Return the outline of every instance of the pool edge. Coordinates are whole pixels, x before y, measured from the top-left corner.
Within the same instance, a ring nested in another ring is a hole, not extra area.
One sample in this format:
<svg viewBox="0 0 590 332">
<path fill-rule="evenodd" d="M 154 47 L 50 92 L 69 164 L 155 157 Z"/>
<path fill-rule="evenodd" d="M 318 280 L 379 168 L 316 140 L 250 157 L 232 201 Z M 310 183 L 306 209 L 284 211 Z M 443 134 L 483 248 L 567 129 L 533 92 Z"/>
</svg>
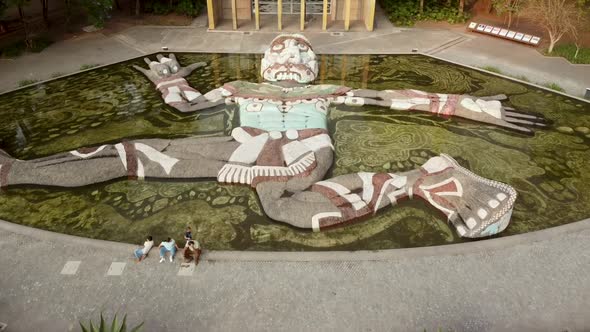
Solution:
<svg viewBox="0 0 590 332">
<path fill-rule="evenodd" d="M 480 241 L 424 247 L 376 250 L 342 251 L 308 251 L 302 252 L 270 251 L 211 251 L 205 250 L 203 259 L 210 261 L 268 261 L 297 262 L 332 261 L 383 261 L 434 256 L 449 256 L 467 254 L 484 251 L 495 251 L 552 239 L 560 235 L 567 234 L 590 229 L 590 218 L 537 231 Z M 138 245 L 111 241 L 87 238 L 49 231 L 5 221 L 0 218 L 0 226 L 1 230 L 42 240 L 64 242 L 104 249 L 113 249 L 131 253 Z"/>
</svg>

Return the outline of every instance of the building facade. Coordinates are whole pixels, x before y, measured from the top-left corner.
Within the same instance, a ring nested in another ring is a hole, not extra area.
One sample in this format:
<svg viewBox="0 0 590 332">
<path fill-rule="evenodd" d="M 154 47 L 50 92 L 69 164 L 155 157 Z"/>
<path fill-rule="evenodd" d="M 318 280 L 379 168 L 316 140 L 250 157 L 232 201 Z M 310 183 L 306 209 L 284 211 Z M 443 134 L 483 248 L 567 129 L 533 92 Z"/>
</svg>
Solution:
<svg viewBox="0 0 590 332">
<path fill-rule="evenodd" d="M 280 31 L 285 27 L 285 22 L 295 23 L 302 32 L 314 24 L 324 30 L 341 30 L 348 31 L 352 25 L 358 26 L 362 25 L 368 32 L 373 30 L 375 11 L 375 0 L 207 0 L 207 5 L 209 29 L 216 29 L 225 22 L 231 22 L 231 28 L 235 30 L 244 28 L 248 26 L 256 30 L 261 29 L 261 24 L 267 26 L 272 25 Z"/>
</svg>

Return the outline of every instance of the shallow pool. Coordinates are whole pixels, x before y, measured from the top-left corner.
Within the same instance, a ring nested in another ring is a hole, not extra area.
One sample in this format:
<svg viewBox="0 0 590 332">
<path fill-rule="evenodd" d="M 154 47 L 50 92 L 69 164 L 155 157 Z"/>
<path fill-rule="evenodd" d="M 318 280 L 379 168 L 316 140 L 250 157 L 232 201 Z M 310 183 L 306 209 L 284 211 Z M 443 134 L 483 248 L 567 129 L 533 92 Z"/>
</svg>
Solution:
<svg viewBox="0 0 590 332">
<path fill-rule="evenodd" d="M 432 156 L 446 152 L 479 175 L 511 184 L 519 193 L 511 224 L 500 236 L 529 232 L 590 217 L 590 175 L 586 166 L 590 161 L 590 104 L 515 82 L 420 55 L 321 55 L 319 82 L 345 85 L 355 88 L 390 89 L 419 89 L 432 92 L 461 93 L 483 96 L 503 93 L 509 96 L 508 105 L 522 111 L 541 114 L 553 122 L 549 129 L 536 130 L 535 136 L 526 136 L 495 127 L 462 120 L 445 119 L 426 114 L 402 112 L 369 107 L 363 109 L 340 106 L 330 109 L 330 129 L 335 142 L 336 158 L 330 176 L 362 171 L 393 172 L 413 169 Z M 95 238 L 138 243 L 149 233 L 158 241 L 167 236 L 181 240 L 184 227 L 191 225 L 196 238 L 208 249 L 267 250 L 336 250 L 381 249 L 437 245 L 464 241 L 449 228 L 444 219 L 418 199 L 385 209 L 372 218 L 355 224 L 319 233 L 300 230 L 275 222 L 264 216 L 255 193 L 247 187 L 220 185 L 213 181 L 177 182 L 120 180 L 74 189 L 21 186 L 9 188 L 0 193 L 0 219 L 59 232 Z M 0 148 L 20 159 L 34 158 L 87 146 L 116 142 L 124 138 L 167 137 L 228 134 L 237 123 L 233 106 L 226 106 L 198 114 L 180 114 L 165 105 L 151 83 L 132 68 L 131 64 L 144 65 L 142 58 L 135 59 L 0 95 Z M 204 92 L 236 79 L 262 81 L 258 71 L 261 55 L 213 54 L 177 54 L 181 64 L 206 60 L 208 67 L 196 70 L 187 80 L 197 89 Z"/>
</svg>

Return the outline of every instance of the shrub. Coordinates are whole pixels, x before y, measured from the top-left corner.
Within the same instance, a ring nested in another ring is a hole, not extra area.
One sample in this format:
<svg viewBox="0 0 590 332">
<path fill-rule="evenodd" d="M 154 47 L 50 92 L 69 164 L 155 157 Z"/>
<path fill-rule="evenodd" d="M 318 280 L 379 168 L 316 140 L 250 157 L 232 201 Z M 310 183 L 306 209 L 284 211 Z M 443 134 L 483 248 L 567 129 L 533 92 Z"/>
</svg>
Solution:
<svg viewBox="0 0 590 332">
<path fill-rule="evenodd" d="M 51 78 L 55 78 L 60 77 L 66 75 L 66 73 L 62 72 L 55 72 L 51 74 L 50 77 Z"/>
<path fill-rule="evenodd" d="M 27 46 L 24 40 L 21 40 L 8 45 L 1 49 L 0 50 L 0 55 L 4 57 L 14 58 L 22 54 L 27 50 Z M 38 53 L 53 43 L 53 42 L 49 37 L 45 36 L 40 36 L 32 40 L 32 48 L 28 50 L 32 52 Z"/>
<path fill-rule="evenodd" d="M 123 332 L 127 330 L 126 321 L 126 314 L 124 317 L 122 322 L 120 326 L 116 315 L 114 317 L 109 327 L 107 325 L 101 312 L 100 319 L 100 323 L 95 327 L 90 319 L 89 321 L 89 325 L 85 326 L 80 322 L 79 322 L 82 332 Z M 140 330 L 144 323 L 142 323 L 136 326 L 137 327 L 132 328 L 130 332 L 136 332 Z"/>
<path fill-rule="evenodd" d="M 500 69 L 496 67 L 492 66 L 484 66 L 479 68 L 487 71 L 496 73 L 500 74 L 502 73 Z"/>
<path fill-rule="evenodd" d="M 424 9 L 423 13 L 419 13 L 419 6 L 417 1 L 413 0 L 380 0 L 380 5 L 386 12 L 390 21 L 396 25 L 401 26 L 411 26 L 417 21 L 424 20 L 446 21 L 450 23 L 463 23 L 468 19 L 468 15 L 464 13 L 459 15 L 457 5 L 453 0 L 451 6 L 447 6 L 446 1 L 431 0 L 430 1 L 425 0 Z"/>
<path fill-rule="evenodd" d="M 18 85 L 18 87 L 23 87 L 40 81 L 37 79 L 25 79 L 23 80 L 22 80 L 17 83 Z"/>
<path fill-rule="evenodd" d="M 25 52 L 26 48 L 26 45 L 23 40 L 6 46 L 4 48 L 0 50 L 0 54 L 5 57 L 13 58 L 18 56 Z"/>
<path fill-rule="evenodd" d="M 552 82 L 549 82 L 542 85 L 550 89 L 561 92 L 565 92 L 565 91 L 561 86 L 556 83 Z"/>
<path fill-rule="evenodd" d="M 41 52 L 42 50 L 46 48 L 53 43 L 53 40 L 46 36 L 40 36 L 40 37 L 33 39 L 31 51 L 37 53 Z"/>
<path fill-rule="evenodd" d="M 171 12 L 172 10 L 169 5 L 170 4 L 165 4 L 162 2 L 158 0 L 154 0 L 152 1 L 148 1 L 145 3 L 144 10 L 146 12 L 150 12 L 157 15 L 165 15 Z"/>
<path fill-rule="evenodd" d="M 565 58 L 569 61 L 573 63 L 584 64 L 590 64 L 590 48 L 580 48 L 580 49 L 576 58 L 573 57 L 576 53 L 576 46 L 573 44 L 564 44 L 555 46 L 552 53 L 550 54 L 545 53 L 545 55 L 550 56 L 560 56 Z"/>
<path fill-rule="evenodd" d="M 185 0 L 180 0 L 177 5 L 174 11 L 178 14 L 194 17 L 198 16 L 203 7 L 203 2 L 201 1 Z"/>
<path fill-rule="evenodd" d="M 110 18 L 110 11 L 112 10 L 113 0 L 84 0 L 80 2 L 86 8 L 88 15 L 88 19 L 91 24 L 98 28 L 102 28 L 107 19 Z"/>
<path fill-rule="evenodd" d="M 80 70 L 85 70 L 90 69 L 101 65 L 99 64 L 83 64 L 80 68 Z"/>
</svg>

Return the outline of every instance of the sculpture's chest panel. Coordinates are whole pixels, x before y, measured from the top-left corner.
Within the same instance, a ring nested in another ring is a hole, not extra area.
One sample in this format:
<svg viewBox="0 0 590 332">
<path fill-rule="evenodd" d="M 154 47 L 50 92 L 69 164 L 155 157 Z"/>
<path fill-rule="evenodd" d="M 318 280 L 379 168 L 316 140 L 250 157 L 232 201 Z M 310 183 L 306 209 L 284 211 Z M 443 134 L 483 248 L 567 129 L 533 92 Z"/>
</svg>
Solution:
<svg viewBox="0 0 590 332">
<path fill-rule="evenodd" d="M 269 84 L 261 84 L 238 81 L 226 84 L 224 88 L 231 92 L 233 100 L 239 105 L 240 115 L 240 125 L 257 128 L 269 131 L 285 131 L 289 129 L 311 129 L 316 128 L 327 129 L 327 119 L 328 107 L 331 99 L 344 94 L 350 89 L 333 85 L 312 85 L 304 87 L 290 88 L 284 88 Z"/>
</svg>

